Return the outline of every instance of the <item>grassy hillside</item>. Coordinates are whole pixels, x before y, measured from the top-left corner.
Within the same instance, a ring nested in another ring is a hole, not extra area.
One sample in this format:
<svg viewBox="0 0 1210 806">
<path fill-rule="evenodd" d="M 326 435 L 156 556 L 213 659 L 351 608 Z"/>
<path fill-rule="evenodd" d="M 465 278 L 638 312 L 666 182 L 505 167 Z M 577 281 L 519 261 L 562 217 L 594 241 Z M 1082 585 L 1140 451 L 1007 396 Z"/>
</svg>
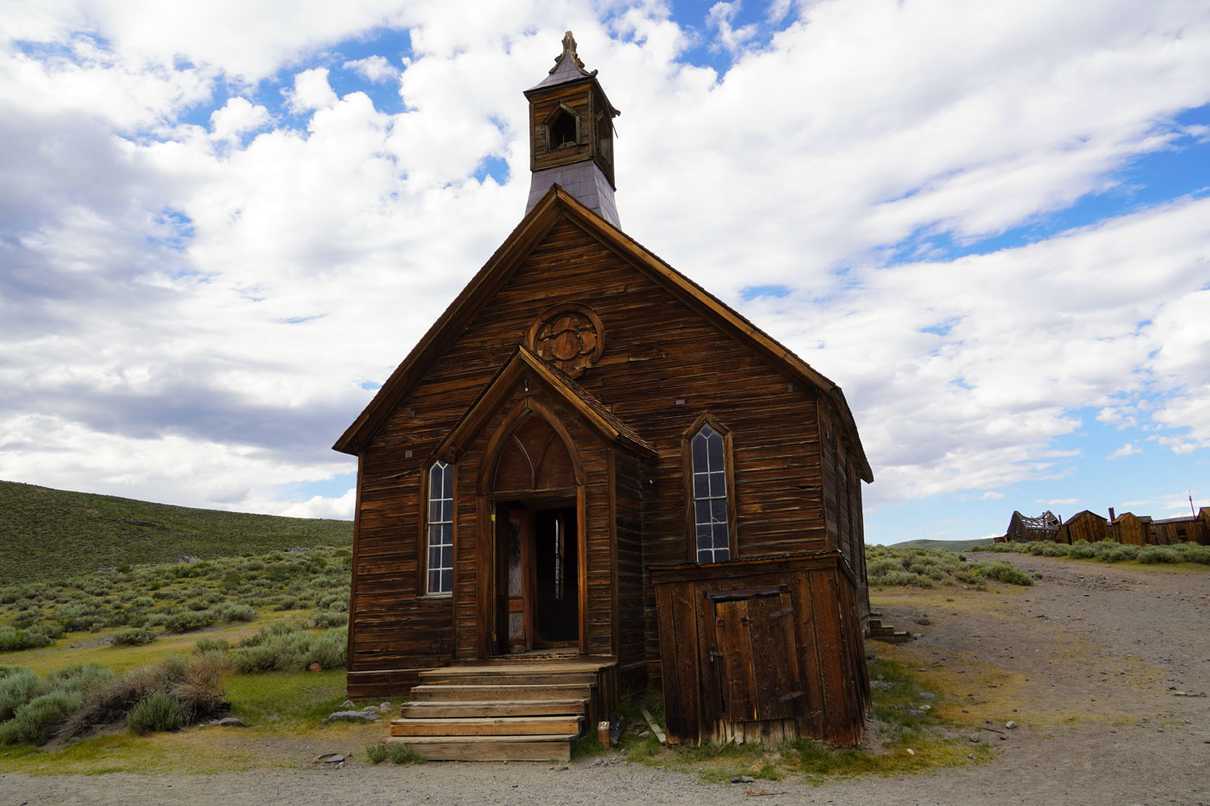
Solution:
<svg viewBox="0 0 1210 806">
<path fill-rule="evenodd" d="M 174 562 L 184 556 L 209 558 L 297 547 L 351 544 L 352 523 L 348 521 L 292 518 L 227 512 L 165 505 L 115 497 L 56 490 L 31 485 L 0 481 L 0 583 L 64 578 L 97 570 L 141 563 Z"/>
<path fill-rule="evenodd" d="M 893 548 L 916 549 L 939 549 L 960 552 L 970 551 L 977 546 L 989 546 L 993 544 L 993 538 L 984 538 L 982 539 L 958 540 L 945 540 L 923 539 L 912 540 L 893 544 Z"/>
</svg>

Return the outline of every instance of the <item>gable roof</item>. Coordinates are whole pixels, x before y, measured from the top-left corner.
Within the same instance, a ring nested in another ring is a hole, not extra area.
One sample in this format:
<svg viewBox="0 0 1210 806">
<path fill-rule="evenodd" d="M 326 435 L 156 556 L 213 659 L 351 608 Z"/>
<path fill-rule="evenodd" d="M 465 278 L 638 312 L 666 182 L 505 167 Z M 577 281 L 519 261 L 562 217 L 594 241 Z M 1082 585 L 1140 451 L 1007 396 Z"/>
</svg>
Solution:
<svg viewBox="0 0 1210 806">
<path fill-rule="evenodd" d="M 512 357 L 504 364 L 436 450 L 436 456 L 444 456 L 459 448 L 476 433 L 527 369 L 559 395 L 605 438 L 629 449 L 656 457 L 657 453 L 634 429 L 620 419 L 567 375 L 544 361 L 523 345 L 519 345 Z"/>
<path fill-rule="evenodd" d="M 1078 518 L 1089 516 L 1105 521 L 1107 520 L 1104 516 L 1086 509 L 1080 511 L 1069 517 L 1067 522 L 1070 523 Z"/>
<path fill-rule="evenodd" d="M 673 295 L 727 331 L 752 344 L 786 372 L 818 389 L 837 409 L 857 451 L 861 479 L 872 483 L 873 475 L 858 434 L 856 424 L 841 388 L 713 295 L 576 200 L 556 183 L 522 220 L 421 339 L 333 446 L 336 451 L 357 455 L 401 400 L 413 387 L 431 362 L 459 334 L 461 328 L 497 291 L 540 239 L 562 218 L 568 218 L 608 248 L 667 288 Z"/>
</svg>

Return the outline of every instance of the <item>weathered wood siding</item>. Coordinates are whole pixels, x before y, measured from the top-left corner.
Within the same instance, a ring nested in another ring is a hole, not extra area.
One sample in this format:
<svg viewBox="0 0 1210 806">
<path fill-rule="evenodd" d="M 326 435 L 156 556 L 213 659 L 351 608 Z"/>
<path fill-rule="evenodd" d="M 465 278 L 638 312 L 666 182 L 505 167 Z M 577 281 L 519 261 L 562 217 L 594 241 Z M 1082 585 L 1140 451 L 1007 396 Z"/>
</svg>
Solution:
<svg viewBox="0 0 1210 806">
<path fill-rule="evenodd" d="M 644 627 L 643 512 L 645 479 L 651 475 L 638 458 L 622 453 L 615 453 L 614 471 L 615 475 L 616 570 L 615 579 L 618 642 L 617 651 L 620 672 L 625 686 L 633 689 L 645 681 Z"/>
<path fill-rule="evenodd" d="M 1152 521 L 1148 526 L 1148 542 L 1153 545 L 1170 545 L 1188 542 L 1199 543 L 1207 542 L 1202 519 L 1198 517 L 1190 516 L 1189 518 L 1171 519 L 1166 519 L 1159 521 Z"/>
<path fill-rule="evenodd" d="M 1148 540 L 1147 522 L 1130 512 L 1120 514 L 1115 520 L 1110 532 L 1115 540 L 1120 543 L 1139 546 L 1147 544 Z"/>
<path fill-rule="evenodd" d="M 870 693 L 860 626 L 856 613 L 856 584 L 835 552 L 698 566 L 686 565 L 651 570 L 657 595 L 666 721 L 670 737 L 689 743 L 762 740 L 781 741 L 789 719 L 799 735 L 843 744 L 860 743 Z"/>
<path fill-rule="evenodd" d="M 685 504 L 682 432 L 705 411 L 729 428 L 733 438 L 734 489 L 739 557 L 753 557 L 777 552 L 822 550 L 831 545 L 825 515 L 821 447 L 817 422 L 818 392 L 792 379 L 749 343 L 730 335 L 566 217 L 559 219 L 489 303 L 444 346 L 443 354 L 395 408 L 365 451 L 356 542 L 357 558 L 351 617 L 351 687 L 361 672 L 435 665 L 454 656 L 454 611 L 458 613 L 459 657 L 471 651 L 464 634 L 478 605 L 476 582 L 466 578 L 466 556 L 479 549 L 478 535 L 465 531 L 477 505 L 458 480 L 455 601 L 418 596 L 417 548 L 421 545 L 420 479 L 434 450 L 525 336 L 542 311 L 556 304 L 581 303 L 590 306 L 603 322 L 605 350 L 599 363 L 577 380 L 658 450 L 659 460 L 652 465 L 642 511 L 642 549 L 645 563 L 683 562 L 691 544 Z M 590 599 L 599 633 L 593 633 L 593 652 L 612 652 L 608 612 L 600 604 L 613 599 L 608 550 L 594 547 L 590 554 Z M 657 670 L 659 653 L 653 597 L 649 588 L 645 597 L 645 657 Z M 589 492 L 588 507 L 608 506 L 607 471 L 602 460 L 600 481 Z"/>
<path fill-rule="evenodd" d="M 1058 533 L 1057 542 L 1069 544 L 1082 540 L 1088 542 L 1099 542 L 1109 538 L 1107 519 L 1089 511 L 1083 511 L 1073 516 L 1061 526 Z"/>
</svg>

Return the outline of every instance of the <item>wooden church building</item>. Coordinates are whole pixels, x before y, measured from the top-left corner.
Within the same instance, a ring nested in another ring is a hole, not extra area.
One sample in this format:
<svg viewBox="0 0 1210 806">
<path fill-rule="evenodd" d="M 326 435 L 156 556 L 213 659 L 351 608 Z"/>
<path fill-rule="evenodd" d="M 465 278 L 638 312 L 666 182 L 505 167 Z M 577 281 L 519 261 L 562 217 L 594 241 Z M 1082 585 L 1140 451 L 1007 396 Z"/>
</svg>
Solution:
<svg viewBox="0 0 1210 806">
<path fill-rule="evenodd" d="M 647 685 L 663 687 L 670 741 L 751 740 L 811 735 L 850 745 L 860 740 L 869 697 L 861 631 L 869 606 L 863 548 L 861 483 L 873 480 L 850 410 L 839 386 L 622 231 L 615 202 L 614 119 L 619 115 L 592 71 L 585 70 L 569 32 L 553 69 L 527 96 L 533 184 L 522 220 L 393 373 L 333 447 L 358 459 L 347 688 L 352 697 L 406 694 L 407 701 L 390 734 L 435 759 L 566 759 L 572 737 L 616 716 L 619 696 Z"/>
</svg>

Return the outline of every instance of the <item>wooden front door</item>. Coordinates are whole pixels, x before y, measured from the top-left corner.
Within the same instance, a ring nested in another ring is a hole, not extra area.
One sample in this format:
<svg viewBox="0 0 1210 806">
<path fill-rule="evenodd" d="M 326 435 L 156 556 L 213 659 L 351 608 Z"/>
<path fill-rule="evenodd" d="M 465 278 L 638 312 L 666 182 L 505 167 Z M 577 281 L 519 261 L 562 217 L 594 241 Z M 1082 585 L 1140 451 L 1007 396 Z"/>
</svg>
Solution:
<svg viewBox="0 0 1210 806">
<path fill-rule="evenodd" d="M 719 717 L 733 722 L 758 721 L 794 718 L 803 697 L 797 639 L 795 635 L 792 600 L 787 590 L 764 590 L 712 595 L 714 644 L 710 651 L 713 662 Z"/>
</svg>

